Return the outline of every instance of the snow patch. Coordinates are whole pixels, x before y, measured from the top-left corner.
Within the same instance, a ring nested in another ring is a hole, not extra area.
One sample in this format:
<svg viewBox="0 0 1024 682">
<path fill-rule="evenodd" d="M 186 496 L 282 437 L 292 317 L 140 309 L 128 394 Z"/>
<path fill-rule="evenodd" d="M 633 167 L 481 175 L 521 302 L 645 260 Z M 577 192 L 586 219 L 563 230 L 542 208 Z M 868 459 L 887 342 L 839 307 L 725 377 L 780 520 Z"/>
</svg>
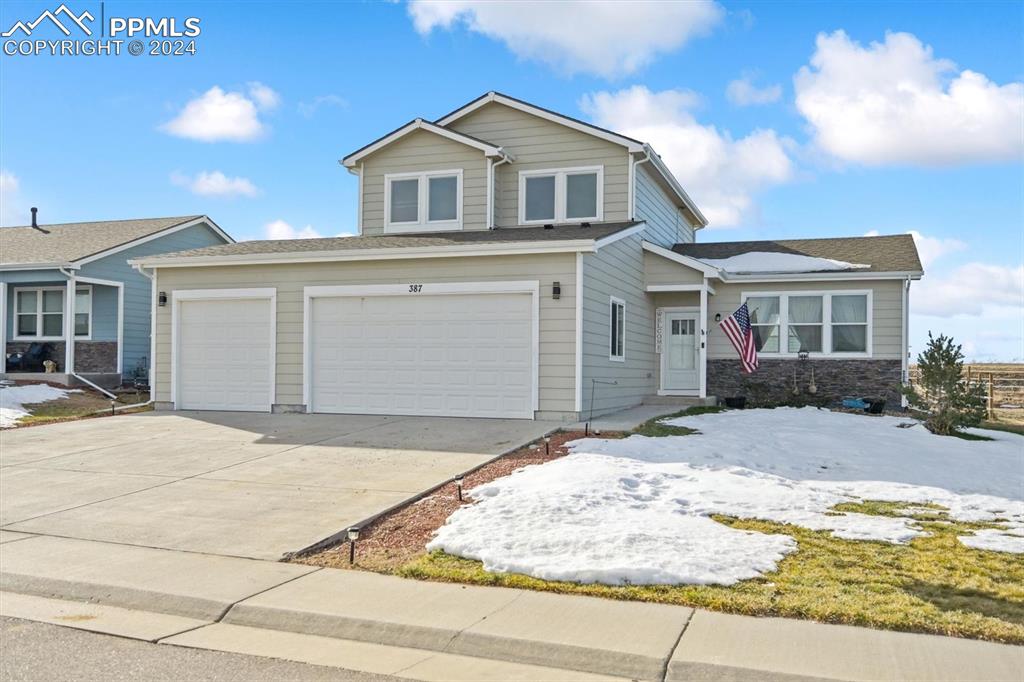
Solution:
<svg viewBox="0 0 1024 682">
<path fill-rule="evenodd" d="M 31 414 L 24 406 L 65 398 L 71 393 L 77 393 L 82 391 L 56 388 L 45 384 L 31 384 L 19 386 L 0 386 L 0 428 L 9 428 L 15 426 L 19 420 Z"/>
<path fill-rule="evenodd" d="M 482 561 L 486 570 L 523 573 L 544 579 L 615 584 L 730 584 L 774 570 L 781 558 L 797 549 L 792 537 L 737 530 L 713 521 L 713 514 L 766 520 L 823 530 L 845 539 L 904 543 L 924 533 L 912 518 L 831 512 L 838 503 L 877 499 L 909 503 L 905 513 L 919 512 L 911 505 L 938 504 L 955 520 L 1001 522 L 1005 530 L 983 531 L 961 538 L 966 546 L 1024 552 L 1024 451 L 1024 436 L 984 430 L 994 441 L 970 441 L 933 435 L 921 426 L 895 428 L 908 420 L 891 417 L 873 417 L 806 408 L 781 409 L 733 411 L 667 420 L 669 424 L 699 429 L 694 435 L 657 438 L 637 436 L 616 440 L 590 438 L 571 442 L 572 455 L 539 466 L 529 467 L 467 492 L 478 504 L 457 509 L 427 547 Z"/>
<path fill-rule="evenodd" d="M 733 274 L 774 273 L 794 273 L 867 269 L 871 265 L 844 262 L 844 261 L 795 254 L 774 252 L 749 252 L 722 259 L 698 259 L 707 264 Z"/>
</svg>

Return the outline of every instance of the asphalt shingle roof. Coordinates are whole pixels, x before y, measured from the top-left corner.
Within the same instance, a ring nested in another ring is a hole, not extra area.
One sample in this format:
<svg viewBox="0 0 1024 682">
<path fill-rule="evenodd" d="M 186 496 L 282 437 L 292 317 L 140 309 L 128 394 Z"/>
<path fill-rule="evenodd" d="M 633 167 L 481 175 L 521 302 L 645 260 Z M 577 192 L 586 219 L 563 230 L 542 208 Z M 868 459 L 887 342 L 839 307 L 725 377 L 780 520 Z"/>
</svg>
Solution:
<svg viewBox="0 0 1024 682">
<path fill-rule="evenodd" d="M 587 227 L 576 225 L 560 225 L 548 229 L 541 227 L 524 227 L 425 233 L 418 233 L 309 239 L 249 241 L 201 248 L 149 257 L 147 261 L 193 257 L 233 256 L 265 254 L 280 254 L 373 249 L 459 246 L 474 244 L 492 244 L 594 239 L 600 239 L 638 224 L 637 221 L 622 222 L 592 223 Z"/>
<path fill-rule="evenodd" d="M 58 263 L 73 262 L 201 217 L 200 215 L 174 217 L 40 225 L 44 232 L 30 226 L 8 227 L 0 228 L 0 265 Z"/>
<path fill-rule="evenodd" d="M 672 249 L 679 254 L 700 259 L 724 259 L 746 253 L 757 252 L 784 253 L 837 260 L 852 263 L 869 265 L 869 268 L 857 268 L 857 272 L 919 272 L 923 270 L 913 238 L 910 234 L 881 236 L 729 242 L 677 244 Z"/>
</svg>

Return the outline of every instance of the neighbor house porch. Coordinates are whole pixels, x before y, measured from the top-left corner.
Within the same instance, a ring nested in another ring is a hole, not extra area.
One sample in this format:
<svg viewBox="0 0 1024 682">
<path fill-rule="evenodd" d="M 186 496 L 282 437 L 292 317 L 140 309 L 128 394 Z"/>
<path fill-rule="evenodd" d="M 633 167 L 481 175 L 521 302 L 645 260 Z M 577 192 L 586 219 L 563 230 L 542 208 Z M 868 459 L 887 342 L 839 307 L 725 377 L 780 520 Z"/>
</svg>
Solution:
<svg viewBox="0 0 1024 682">
<path fill-rule="evenodd" d="M 68 268 L 36 269 L 0 271 L 0 344 L 4 351 L 0 360 L 0 378 L 15 380 L 36 380 L 68 385 L 83 383 L 82 379 L 105 386 L 121 384 L 124 294 L 123 283 L 80 276 Z"/>
</svg>

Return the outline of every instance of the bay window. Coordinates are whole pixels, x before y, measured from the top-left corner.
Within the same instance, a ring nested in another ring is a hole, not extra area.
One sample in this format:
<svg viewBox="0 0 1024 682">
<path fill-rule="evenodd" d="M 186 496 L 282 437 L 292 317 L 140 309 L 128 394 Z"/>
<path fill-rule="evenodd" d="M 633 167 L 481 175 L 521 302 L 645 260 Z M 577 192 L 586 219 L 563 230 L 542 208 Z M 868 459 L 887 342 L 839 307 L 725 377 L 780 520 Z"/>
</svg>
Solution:
<svg viewBox="0 0 1024 682">
<path fill-rule="evenodd" d="M 19 287 L 14 289 L 14 340 L 59 340 L 64 338 L 64 314 L 66 286 L 51 286 L 49 287 Z M 74 331 L 76 338 L 89 338 L 91 334 L 92 288 L 88 286 L 76 287 L 75 304 Z"/>
<path fill-rule="evenodd" d="M 837 292 L 744 293 L 742 297 L 747 303 L 755 343 L 759 353 L 784 357 L 795 357 L 801 352 L 834 357 L 871 355 L 871 305 L 872 295 L 870 291 L 835 291 Z"/>
<path fill-rule="evenodd" d="M 393 174 L 385 175 L 385 227 L 388 232 L 462 229 L 462 193 L 463 175 L 461 169 L 451 170 Z"/>
<path fill-rule="evenodd" d="M 598 221 L 603 219 L 603 166 L 521 171 L 519 177 L 519 223 L 531 224 Z"/>
</svg>

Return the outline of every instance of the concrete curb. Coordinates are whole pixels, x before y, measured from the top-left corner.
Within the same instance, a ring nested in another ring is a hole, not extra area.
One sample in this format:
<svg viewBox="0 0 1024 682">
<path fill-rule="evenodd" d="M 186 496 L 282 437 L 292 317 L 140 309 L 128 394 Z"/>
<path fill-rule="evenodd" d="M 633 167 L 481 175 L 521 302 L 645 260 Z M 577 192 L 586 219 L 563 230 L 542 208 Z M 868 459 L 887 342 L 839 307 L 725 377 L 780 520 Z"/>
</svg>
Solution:
<svg viewBox="0 0 1024 682">
<path fill-rule="evenodd" d="M 220 601 L 185 595 L 164 593 L 154 590 L 133 588 L 80 580 L 66 580 L 21 574 L 1 573 L 0 578 L 0 591 L 54 599 L 95 603 L 127 609 L 151 612 L 205 621 L 215 621 L 233 604 L 229 601 Z"/>
</svg>

